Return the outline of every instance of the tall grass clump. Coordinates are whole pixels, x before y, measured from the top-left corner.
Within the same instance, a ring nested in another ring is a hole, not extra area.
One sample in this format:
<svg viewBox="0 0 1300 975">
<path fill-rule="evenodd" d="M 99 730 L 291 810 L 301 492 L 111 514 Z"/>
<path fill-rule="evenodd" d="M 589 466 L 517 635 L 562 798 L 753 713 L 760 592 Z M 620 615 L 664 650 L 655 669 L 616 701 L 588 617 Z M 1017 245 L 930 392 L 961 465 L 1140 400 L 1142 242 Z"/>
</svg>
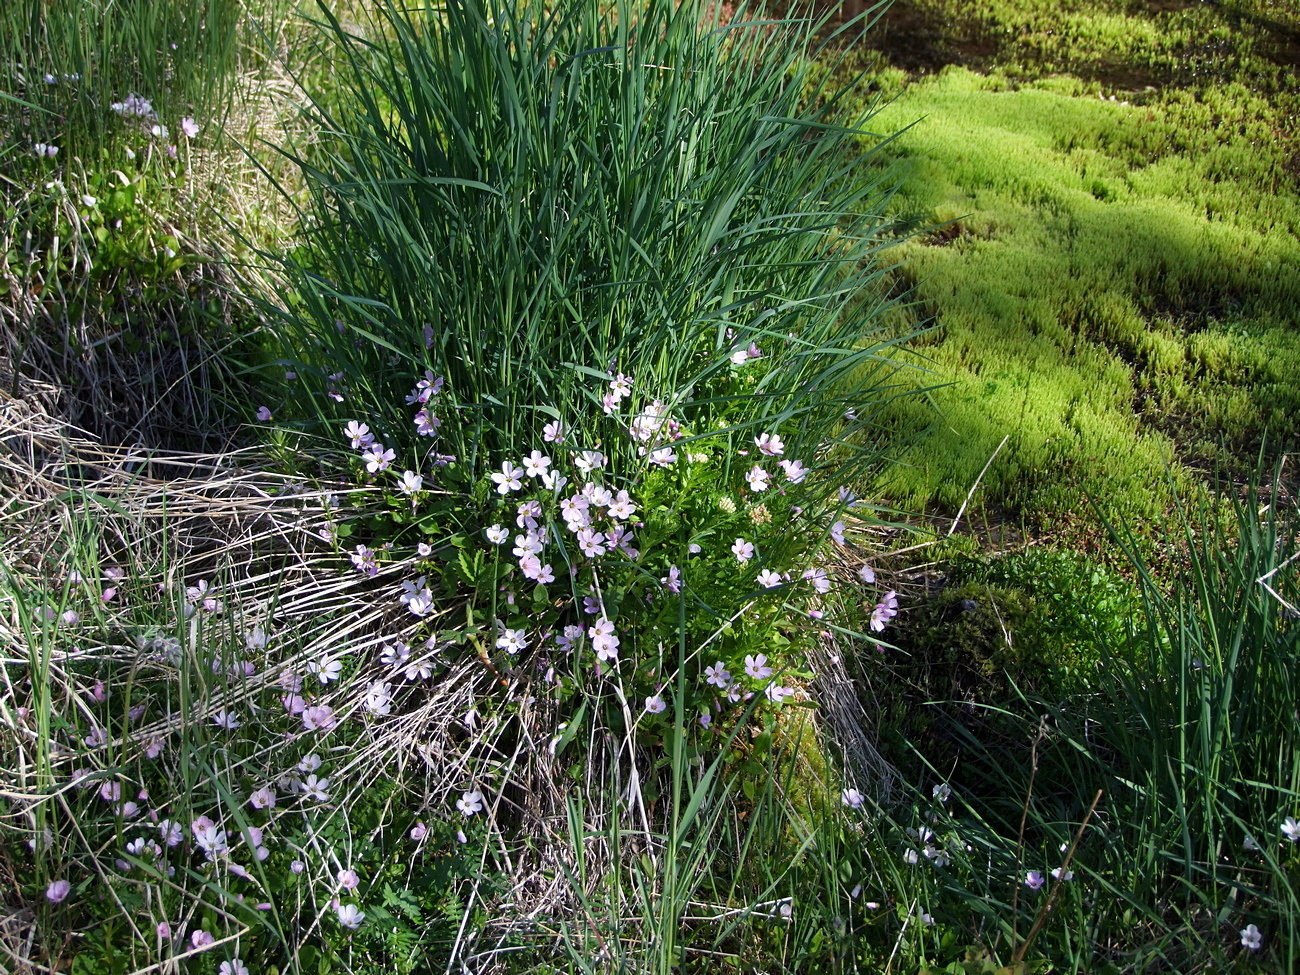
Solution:
<svg viewBox="0 0 1300 975">
<path fill-rule="evenodd" d="M 878 634 L 899 609 L 848 542 L 856 479 L 881 456 L 867 428 L 887 390 L 882 351 L 899 337 L 885 326 L 877 237 L 887 177 L 861 165 L 861 131 L 828 121 L 837 93 L 813 83 L 814 27 L 799 20 L 721 20 L 698 4 L 469 3 L 430 7 L 381 2 L 361 25 L 319 12 L 336 67 L 330 90 L 312 92 L 317 143 L 293 152 L 309 191 L 299 240 L 284 260 L 294 281 L 266 355 L 290 373 L 283 400 L 262 404 L 262 418 L 324 437 L 359 482 L 386 495 L 386 513 L 327 526 L 345 574 L 373 577 L 403 628 L 401 647 L 384 651 L 410 674 L 451 661 L 477 668 L 473 758 L 464 763 L 458 812 L 493 822 L 476 890 L 449 956 L 477 966 L 535 944 L 592 958 L 594 971 L 644 963 L 666 971 L 696 951 L 737 956 L 746 944 L 774 958 L 817 955 L 810 913 L 795 924 L 803 943 L 785 949 L 787 870 L 753 873 L 757 836 L 801 860 L 800 820 L 782 789 L 815 791 L 783 767 L 773 740 L 812 707 L 809 655 L 836 606 L 866 603 Z M 420 701 L 427 676 L 397 678 Z M 702 856 L 715 837 L 724 853 Z"/>
<path fill-rule="evenodd" d="M 517 450 L 553 419 L 629 463 L 644 444 L 600 435 L 603 412 L 626 423 L 649 407 L 696 432 L 794 419 L 786 435 L 819 447 L 860 392 L 841 383 L 853 365 L 872 360 L 880 338 L 875 231 L 885 196 L 881 176 L 868 179 L 851 131 L 829 123 L 825 105 L 836 95 L 811 87 L 812 27 L 801 20 L 753 20 L 745 7 L 725 24 L 700 4 L 558 4 L 469 0 L 443 5 L 377 4 L 370 20 L 356 28 L 321 12 L 336 49 L 332 90 L 315 92 L 311 112 L 321 131 L 318 145 L 296 157 L 311 188 L 300 245 L 290 256 L 299 287 L 280 331 L 298 379 L 298 408 L 327 418 L 364 416 L 386 443 L 409 447 L 420 441 L 400 397 L 425 370 L 445 380 L 455 408 L 441 419 L 440 449 L 472 466 L 497 449 Z M 631 378 L 631 399 L 608 401 L 607 386 L 619 373 Z"/>
<path fill-rule="evenodd" d="M 243 20 L 250 7 L 270 8 L 265 0 L 189 0 L 160 4 L 120 4 L 105 0 L 15 0 L 0 11 L 0 49 L 6 98 L 0 109 L 6 147 L 19 154 L 35 143 L 58 146 L 61 153 L 84 155 L 130 138 L 122 118 L 176 124 L 182 116 L 213 120 L 226 110 L 240 64 Z M 150 119 L 145 101 L 158 117 Z"/>
<path fill-rule="evenodd" d="M 1002 711 L 996 745 L 954 728 L 961 763 L 953 781 L 965 810 L 966 841 L 986 865 L 958 883 L 955 871 L 946 885 L 965 914 L 984 918 L 986 943 L 1001 943 L 1009 957 L 1070 959 L 1070 970 L 1147 971 L 1295 970 L 1300 794 L 1300 734 L 1297 730 L 1297 589 L 1300 579 L 1295 498 L 1281 478 L 1228 502 L 1234 517 L 1224 520 L 1219 503 L 1203 502 L 1184 508 L 1168 531 L 1181 553 L 1175 578 L 1156 578 L 1133 538 L 1118 530 L 1114 540 L 1132 559 L 1141 609 L 1117 638 L 1114 629 L 1099 630 L 1101 662 L 1090 690 L 1062 701 L 1026 698 Z M 1053 908 L 1043 906 L 1053 886 Z"/>
</svg>

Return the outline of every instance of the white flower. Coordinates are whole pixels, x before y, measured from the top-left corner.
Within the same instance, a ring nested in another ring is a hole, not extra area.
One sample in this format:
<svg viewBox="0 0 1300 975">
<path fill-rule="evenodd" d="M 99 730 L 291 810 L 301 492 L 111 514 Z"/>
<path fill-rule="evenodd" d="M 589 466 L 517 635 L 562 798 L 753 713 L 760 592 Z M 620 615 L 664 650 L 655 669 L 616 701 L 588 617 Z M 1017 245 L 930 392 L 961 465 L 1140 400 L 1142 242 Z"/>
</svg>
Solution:
<svg viewBox="0 0 1300 975">
<path fill-rule="evenodd" d="M 326 684 L 339 678 L 341 673 L 342 661 L 322 657 L 308 663 L 307 668 L 309 672 L 317 676 L 321 684 Z"/>
<path fill-rule="evenodd" d="M 389 667 L 397 667 L 404 666 L 409 660 L 411 652 L 409 645 L 400 641 L 383 646 L 380 655 L 380 662 Z"/>
<path fill-rule="evenodd" d="M 492 474 L 491 478 L 497 485 L 498 493 L 504 495 L 508 493 L 522 489 L 522 478 L 526 472 L 521 468 L 515 467 L 508 461 L 504 461 L 501 470 Z"/>
<path fill-rule="evenodd" d="M 495 524 L 485 529 L 485 534 L 487 538 L 492 544 L 497 545 L 504 543 L 509 536 L 509 531 L 499 524 Z"/>
<path fill-rule="evenodd" d="M 645 710 L 649 713 L 654 714 L 663 713 L 666 709 L 666 703 L 662 697 L 658 694 L 645 698 Z"/>
<path fill-rule="evenodd" d="M 777 456 L 784 453 L 784 445 L 781 437 L 777 434 L 771 434 L 765 433 L 755 439 L 755 443 L 761 453 L 770 456 Z"/>
<path fill-rule="evenodd" d="M 368 686 L 365 697 L 365 707 L 372 713 L 378 715 L 386 715 L 390 713 L 392 705 L 391 692 L 391 684 L 386 681 L 374 681 Z"/>
<path fill-rule="evenodd" d="M 742 538 L 736 538 L 731 548 L 731 550 L 739 563 L 747 562 L 754 554 L 754 545 Z"/>
<path fill-rule="evenodd" d="M 403 493 L 410 495 L 422 489 L 423 485 L 423 477 L 413 471 L 407 470 L 403 474 L 398 486 Z"/>
<path fill-rule="evenodd" d="M 224 709 L 219 709 L 212 717 L 213 723 L 222 728 L 228 730 L 234 730 L 240 726 L 241 722 L 237 715 Z"/>
<path fill-rule="evenodd" d="M 583 450 L 574 457 L 574 464 L 581 473 L 589 474 L 596 470 L 604 467 L 607 459 L 600 451 Z"/>
<path fill-rule="evenodd" d="M 845 535 L 846 525 L 842 520 L 838 520 L 832 524 L 830 531 L 830 536 L 837 544 L 845 544 Z"/>
<path fill-rule="evenodd" d="M 211 860 L 228 849 L 227 833 L 215 825 L 196 821 L 193 827 L 196 843 Z"/>
<path fill-rule="evenodd" d="M 758 584 L 765 588 L 773 588 L 782 584 L 781 576 L 777 573 L 771 570 L 763 570 L 757 577 Z"/>
<path fill-rule="evenodd" d="M 671 446 L 666 446 L 655 449 L 650 452 L 649 459 L 652 464 L 661 467 L 668 467 L 674 464 L 678 459 L 675 451 Z"/>
<path fill-rule="evenodd" d="M 766 490 L 769 486 L 769 474 L 759 466 L 755 464 L 745 476 L 747 482 L 751 490 L 755 492 L 761 492 Z"/>
<path fill-rule="evenodd" d="M 428 590 L 424 590 L 411 598 L 405 603 L 409 612 L 417 616 L 422 617 L 428 615 L 434 609 L 434 603 L 431 595 Z"/>
<path fill-rule="evenodd" d="M 1242 946 L 1252 951 L 1257 951 L 1261 948 L 1263 940 L 1262 933 L 1255 924 L 1252 923 L 1240 931 L 1241 943 Z"/>
<path fill-rule="evenodd" d="M 1073 879 L 1075 874 L 1072 871 L 1059 867 L 1053 869 L 1051 873 L 1054 878 L 1063 882 L 1067 882 Z"/>
<path fill-rule="evenodd" d="M 483 795 L 478 791 L 466 791 L 456 803 L 457 808 L 467 817 L 482 811 L 484 807 Z"/>
<path fill-rule="evenodd" d="M 250 975 L 249 970 L 238 957 L 227 961 L 223 961 L 219 967 L 218 971 L 218 975 Z"/>
<path fill-rule="evenodd" d="M 860 809 L 864 802 L 864 797 L 860 791 L 855 788 L 847 788 L 842 791 L 842 803 L 852 809 Z"/>
<path fill-rule="evenodd" d="M 501 635 L 496 642 L 496 646 L 511 654 L 516 654 L 528 647 L 528 640 L 524 629 L 516 629 L 504 628 Z"/>
<path fill-rule="evenodd" d="M 374 437 L 366 424 L 355 421 L 349 421 L 344 429 L 344 436 L 349 438 L 351 447 L 355 449 L 361 449 L 367 447 L 374 442 Z"/>
<path fill-rule="evenodd" d="M 564 476 L 557 471 L 551 471 L 541 475 L 539 479 L 542 486 L 547 490 L 554 491 L 558 491 L 564 487 L 568 482 L 568 478 Z"/>
<path fill-rule="evenodd" d="M 1300 840 L 1300 824 L 1295 817 L 1287 816 L 1281 827 L 1281 831 L 1287 840 L 1294 843 Z"/>
<path fill-rule="evenodd" d="M 808 471 L 800 460 L 786 460 L 784 459 L 778 462 L 790 483 L 799 484 L 805 479 Z"/>
<path fill-rule="evenodd" d="M 339 923 L 344 927 L 355 930 L 360 927 L 366 916 L 355 904 L 340 904 L 336 909 L 336 913 Z"/>
<path fill-rule="evenodd" d="M 865 564 L 858 569 L 858 576 L 867 584 L 873 584 L 876 580 L 876 575 L 873 568 L 869 565 Z"/>
<path fill-rule="evenodd" d="M 537 450 L 533 450 L 528 457 L 524 458 L 522 462 L 526 474 L 530 477 L 537 478 L 543 476 L 547 471 L 551 463 L 550 458 Z"/>
<path fill-rule="evenodd" d="M 387 469 L 395 458 L 395 451 L 390 448 L 386 448 L 382 443 L 374 442 L 361 454 L 361 459 L 365 462 L 366 470 L 371 473 L 376 473 Z"/>
<path fill-rule="evenodd" d="M 946 783 L 942 783 L 933 787 L 932 792 L 932 797 L 940 802 L 947 802 L 952 793 L 951 787 Z"/>
</svg>

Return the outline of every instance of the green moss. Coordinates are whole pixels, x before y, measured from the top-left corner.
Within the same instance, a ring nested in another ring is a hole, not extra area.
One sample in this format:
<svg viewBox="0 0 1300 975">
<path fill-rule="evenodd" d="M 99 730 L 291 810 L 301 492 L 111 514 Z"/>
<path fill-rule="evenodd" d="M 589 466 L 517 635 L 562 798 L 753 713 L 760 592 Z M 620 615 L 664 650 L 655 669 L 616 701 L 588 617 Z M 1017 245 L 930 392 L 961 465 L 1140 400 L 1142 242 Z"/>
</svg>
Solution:
<svg viewBox="0 0 1300 975">
<path fill-rule="evenodd" d="M 931 0 L 899 6 L 940 23 L 939 56 L 988 64 L 987 74 L 957 67 L 916 75 L 874 124 L 880 132 L 906 128 L 890 146 L 903 181 L 893 209 L 897 227 L 934 229 L 900 242 L 898 277 L 915 291 L 914 322 L 935 327 L 919 348 L 914 385 L 936 386 L 928 400 L 898 400 L 886 419 L 889 431 L 911 442 L 900 465 L 876 486 L 898 504 L 956 508 L 1007 437 L 982 484 L 990 499 L 1054 523 L 1079 511 L 1081 490 L 1110 503 L 1116 516 L 1151 516 L 1163 508 L 1168 466 L 1180 461 L 1173 483 L 1187 487 L 1188 471 L 1250 460 L 1266 436 L 1283 449 L 1300 441 L 1300 350 L 1300 144 L 1285 123 L 1300 107 L 1272 53 L 1287 35 L 1255 22 L 1267 11 L 1257 3 L 1171 15 L 1134 12 L 1130 3 L 1003 0 L 970 15 L 961 4 Z M 1125 91 L 1098 65 L 1145 70 L 1163 88 Z M 1175 62 L 1192 50 L 1205 52 L 1201 77 L 1175 71 Z M 876 82 L 882 91 L 899 84 L 887 71 Z M 889 50 L 907 51 L 908 38 L 894 35 Z"/>
</svg>

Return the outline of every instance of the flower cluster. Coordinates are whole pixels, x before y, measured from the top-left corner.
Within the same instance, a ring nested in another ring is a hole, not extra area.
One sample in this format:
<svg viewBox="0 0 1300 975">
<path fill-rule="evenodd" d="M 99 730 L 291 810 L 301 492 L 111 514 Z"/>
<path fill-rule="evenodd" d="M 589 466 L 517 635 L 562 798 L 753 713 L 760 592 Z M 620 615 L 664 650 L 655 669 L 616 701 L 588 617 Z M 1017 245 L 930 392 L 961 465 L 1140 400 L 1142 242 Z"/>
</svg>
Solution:
<svg viewBox="0 0 1300 975">
<path fill-rule="evenodd" d="M 393 478 L 392 497 L 403 497 L 424 528 L 409 562 L 417 571 L 396 584 L 395 602 L 421 621 L 440 618 L 438 602 L 468 584 L 473 599 L 490 601 L 490 646 L 502 655 L 498 667 L 535 667 L 548 683 L 564 689 L 589 669 L 600 678 L 620 671 L 625 679 L 644 681 L 645 712 L 652 716 L 667 709 L 658 655 L 630 654 L 629 632 L 641 639 L 677 618 L 665 596 L 703 595 L 712 606 L 749 599 L 746 628 L 726 628 L 716 654 L 698 662 L 697 675 L 683 674 L 700 725 L 706 728 L 731 705 L 742 705 L 759 694 L 773 706 L 791 701 L 799 693 L 790 679 L 801 673 L 794 659 L 756 651 L 755 637 L 789 628 L 787 599 L 803 599 L 808 620 L 822 619 L 821 602 L 834 584 L 826 568 L 788 564 L 789 558 L 805 558 L 827 534 L 797 501 L 810 497 L 812 469 L 800 458 L 787 456 L 787 442 L 778 429 L 761 431 L 738 446 L 722 446 L 722 456 L 677 450 L 687 432 L 665 398 L 649 395 L 640 403 L 633 377 L 611 368 L 601 402 L 616 437 L 630 439 L 643 463 L 638 470 L 613 470 L 609 451 L 589 433 L 577 437 L 565 417 L 544 422 L 538 440 L 513 457 L 495 460 L 472 496 L 485 499 L 482 508 L 455 519 L 480 525 L 456 547 L 482 553 L 449 565 L 432 557 L 442 521 L 426 512 L 441 501 L 422 491 L 427 477 L 457 458 L 436 454 L 430 470 L 408 469 L 361 419 L 348 420 L 342 431 L 365 479 Z M 429 679 L 446 650 L 476 637 L 466 630 L 423 632 L 424 652 L 416 655 L 406 637 L 386 640 L 378 656 L 384 677 L 369 684 L 364 707 L 371 716 L 383 717 L 395 711 L 395 686 Z M 436 404 L 446 388 L 443 379 L 428 371 L 407 397 L 419 435 L 435 438 L 444 423 Z M 376 579 L 384 562 L 405 563 L 401 547 L 365 540 L 347 553 L 355 570 Z M 896 593 L 882 596 L 869 622 L 880 633 L 899 611 Z M 318 661 L 308 671 L 324 683 L 336 672 L 338 662 Z M 732 492 L 713 493 L 729 470 L 737 481 Z M 846 525 L 836 520 L 828 535 L 843 543 Z M 857 574 L 863 584 L 875 583 L 875 571 L 864 565 Z M 840 488 L 839 508 L 853 504 L 852 494 Z M 792 533 L 810 540 L 788 545 Z"/>
</svg>

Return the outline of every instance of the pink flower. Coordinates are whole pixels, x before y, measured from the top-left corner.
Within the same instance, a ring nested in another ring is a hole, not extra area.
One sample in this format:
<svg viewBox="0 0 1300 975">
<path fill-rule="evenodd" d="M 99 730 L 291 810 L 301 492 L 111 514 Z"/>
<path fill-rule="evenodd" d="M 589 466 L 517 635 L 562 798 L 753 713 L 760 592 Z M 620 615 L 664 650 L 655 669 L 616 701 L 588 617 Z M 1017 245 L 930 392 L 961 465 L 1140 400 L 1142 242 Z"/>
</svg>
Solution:
<svg viewBox="0 0 1300 975">
<path fill-rule="evenodd" d="M 276 795 L 274 789 L 270 786 L 265 786 L 253 792 L 249 800 L 249 805 L 255 809 L 271 809 L 276 807 Z"/>
<path fill-rule="evenodd" d="M 490 479 L 497 484 L 497 492 L 502 495 L 522 489 L 522 478 L 525 473 L 524 469 L 513 466 L 510 461 L 504 461 L 501 470 L 492 474 Z"/>
<path fill-rule="evenodd" d="M 614 623 L 606 617 L 601 617 L 588 630 L 588 635 L 599 659 L 603 661 L 613 660 L 617 655 L 620 639 L 615 633 Z"/>
<path fill-rule="evenodd" d="M 50 883 L 46 891 L 45 895 L 48 901 L 52 903 L 60 903 L 67 897 L 71 890 L 71 883 L 61 878 Z"/>
<path fill-rule="evenodd" d="M 351 448 L 360 449 L 367 447 L 374 442 L 374 436 L 370 433 L 368 425 L 354 421 L 349 421 L 344 430 L 344 436 L 349 437 Z"/>
<path fill-rule="evenodd" d="M 524 458 L 522 462 L 525 471 L 528 476 L 534 478 L 540 477 L 545 474 L 551 463 L 550 458 L 537 450 L 533 450 L 528 457 Z"/>
<path fill-rule="evenodd" d="M 183 133 L 187 138 L 192 139 L 199 135 L 200 127 L 193 118 L 186 117 L 181 120 L 180 125 Z"/>
<path fill-rule="evenodd" d="M 395 458 L 395 452 L 391 448 L 387 448 L 381 443 L 372 443 L 362 454 L 361 459 L 365 462 L 366 470 L 371 473 L 376 473 L 386 470 Z"/>
<path fill-rule="evenodd" d="M 669 567 L 667 576 L 660 579 L 660 583 L 670 592 L 677 594 L 681 593 L 681 581 L 680 570 L 675 564 Z"/>
<path fill-rule="evenodd" d="M 338 872 L 337 877 L 338 882 L 341 887 L 346 890 L 354 890 L 360 885 L 360 879 L 358 874 L 352 869 L 343 869 Z"/>
<path fill-rule="evenodd" d="M 337 727 L 338 721 L 330 706 L 322 704 L 307 708 L 302 713 L 303 726 L 309 731 L 327 731 Z"/>
<path fill-rule="evenodd" d="M 788 482 L 797 484 L 802 482 L 805 478 L 808 472 L 800 460 L 789 460 L 783 459 L 778 462 L 785 474 Z"/>
</svg>

